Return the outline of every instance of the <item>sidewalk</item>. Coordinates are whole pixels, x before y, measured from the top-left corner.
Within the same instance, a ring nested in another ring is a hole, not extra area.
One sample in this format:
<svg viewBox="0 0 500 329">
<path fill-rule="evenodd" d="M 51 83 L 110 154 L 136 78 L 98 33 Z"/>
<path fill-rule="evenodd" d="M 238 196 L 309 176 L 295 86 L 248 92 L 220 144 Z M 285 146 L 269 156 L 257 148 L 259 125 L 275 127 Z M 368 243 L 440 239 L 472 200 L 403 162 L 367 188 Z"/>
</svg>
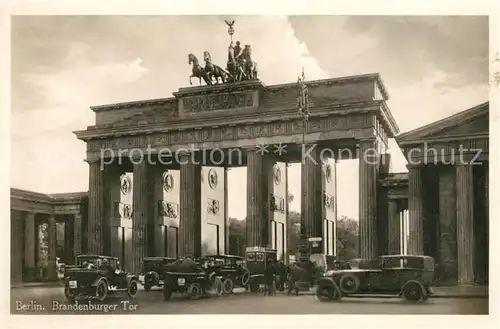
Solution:
<svg viewBox="0 0 500 329">
<path fill-rule="evenodd" d="M 11 289 L 23 288 L 38 287 L 60 287 L 64 286 L 64 282 L 62 281 L 49 281 L 47 282 L 35 282 L 19 283 L 11 285 Z"/>
<path fill-rule="evenodd" d="M 431 287 L 434 291 L 433 298 L 488 298 L 489 294 L 488 292 L 489 288 L 488 286 L 447 286 L 445 287 Z M 315 295 L 315 288 L 311 288 L 307 291 L 300 291 L 299 294 L 304 295 Z M 386 296 L 379 296 L 382 297 L 388 297 Z"/>
</svg>

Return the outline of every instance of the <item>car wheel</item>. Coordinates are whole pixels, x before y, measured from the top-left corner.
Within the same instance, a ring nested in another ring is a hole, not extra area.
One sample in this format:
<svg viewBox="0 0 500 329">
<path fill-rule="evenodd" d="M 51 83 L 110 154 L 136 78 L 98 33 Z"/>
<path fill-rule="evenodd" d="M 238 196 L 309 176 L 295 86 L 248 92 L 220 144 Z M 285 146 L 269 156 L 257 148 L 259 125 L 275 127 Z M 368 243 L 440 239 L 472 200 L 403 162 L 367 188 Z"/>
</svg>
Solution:
<svg viewBox="0 0 500 329">
<path fill-rule="evenodd" d="M 351 274 L 347 274 L 343 276 L 340 279 L 339 283 L 341 292 L 345 294 L 351 294 L 355 293 L 359 289 L 360 283 L 360 282 L 357 276 Z"/>
<path fill-rule="evenodd" d="M 102 301 L 106 300 L 106 299 L 108 295 L 108 286 L 106 281 L 105 280 L 101 280 L 98 284 L 96 288 L 96 296 L 97 300 Z"/>
<path fill-rule="evenodd" d="M 134 279 L 133 279 L 128 283 L 127 293 L 130 298 L 135 298 L 137 294 L 138 290 L 138 281 Z"/>
<path fill-rule="evenodd" d="M 164 301 L 166 301 L 170 300 L 171 296 L 172 296 L 172 292 L 169 290 L 164 288 L 162 292 L 163 292 Z"/>
<path fill-rule="evenodd" d="M 316 292 L 316 296 L 318 300 L 323 301 L 340 300 L 342 296 L 341 297 L 341 293 L 336 285 L 331 285 L 321 284 L 317 286 Z"/>
<path fill-rule="evenodd" d="M 405 286 L 403 290 L 403 295 L 406 300 L 410 302 L 419 303 L 425 301 L 428 297 L 426 292 L 421 285 L 416 282 L 410 282 L 405 285 Z"/>
<path fill-rule="evenodd" d="M 151 286 L 150 283 L 146 282 L 144 284 L 144 289 L 147 293 L 148 292 L 151 290 Z"/>
<path fill-rule="evenodd" d="M 249 287 L 250 291 L 251 292 L 258 292 L 259 290 L 259 284 L 258 280 L 254 279 L 253 279 L 251 280 L 250 281 Z"/>
<path fill-rule="evenodd" d="M 65 287 L 64 292 L 65 297 L 69 303 L 73 304 L 74 303 L 75 303 L 76 297 L 74 293 L 67 287 Z"/>
<path fill-rule="evenodd" d="M 223 282 L 223 290 L 224 294 L 231 294 L 233 292 L 234 284 L 231 278 L 225 278 Z"/>
<path fill-rule="evenodd" d="M 202 294 L 203 294 L 202 289 L 200 285 L 196 283 L 192 283 L 188 288 L 188 295 L 190 299 L 194 299 L 195 300 L 201 298 Z"/>
</svg>

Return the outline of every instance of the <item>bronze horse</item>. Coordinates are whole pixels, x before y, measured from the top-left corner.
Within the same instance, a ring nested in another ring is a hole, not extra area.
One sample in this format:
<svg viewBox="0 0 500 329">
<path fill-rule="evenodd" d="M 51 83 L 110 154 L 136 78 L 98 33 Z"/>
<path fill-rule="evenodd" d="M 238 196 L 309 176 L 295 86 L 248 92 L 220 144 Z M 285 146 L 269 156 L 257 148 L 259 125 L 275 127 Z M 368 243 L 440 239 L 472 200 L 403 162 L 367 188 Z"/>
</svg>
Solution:
<svg viewBox="0 0 500 329">
<path fill-rule="evenodd" d="M 219 82 L 219 77 L 222 81 L 222 83 L 225 83 L 228 77 L 231 78 L 231 77 L 230 73 L 226 71 L 219 66 L 212 63 L 211 56 L 209 52 L 208 51 L 204 51 L 205 69 L 205 71 L 209 79 L 211 80 L 215 77 L 215 83 L 218 84 Z"/>
<path fill-rule="evenodd" d="M 209 77 L 207 73 L 201 66 L 198 59 L 197 58 L 194 54 L 190 53 L 188 56 L 189 61 L 188 64 L 193 64 L 192 69 L 192 74 L 189 78 L 189 82 L 191 86 L 192 84 L 191 78 L 195 77 L 199 79 L 199 83 L 201 86 L 201 81 L 202 77 L 203 79 L 207 85 L 212 85 L 212 81 Z"/>
</svg>

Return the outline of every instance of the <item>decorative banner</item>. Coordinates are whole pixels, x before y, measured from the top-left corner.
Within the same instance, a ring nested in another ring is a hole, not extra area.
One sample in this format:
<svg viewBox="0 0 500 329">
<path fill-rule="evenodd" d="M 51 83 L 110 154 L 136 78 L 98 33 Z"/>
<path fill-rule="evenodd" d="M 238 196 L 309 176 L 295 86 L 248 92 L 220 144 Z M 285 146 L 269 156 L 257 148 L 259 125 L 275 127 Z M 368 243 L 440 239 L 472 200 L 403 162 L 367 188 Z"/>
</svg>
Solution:
<svg viewBox="0 0 500 329">
<path fill-rule="evenodd" d="M 284 215 L 285 211 L 285 202 L 284 198 L 271 194 L 270 197 L 270 203 L 271 211 L 276 212 L 283 213 Z"/>
<path fill-rule="evenodd" d="M 178 216 L 178 204 L 177 204 L 170 202 L 159 200 L 158 205 L 158 211 L 160 215 L 161 216 L 176 219 Z"/>
<path fill-rule="evenodd" d="M 335 211 L 335 201 L 334 196 L 331 195 L 326 192 L 324 192 L 324 201 L 325 207 L 328 209 L 332 209 L 330 210 Z"/>
<path fill-rule="evenodd" d="M 219 213 L 220 207 L 219 201 L 215 199 L 208 198 L 207 201 L 208 205 L 207 210 L 209 214 L 217 215 Z"/>
</svg>

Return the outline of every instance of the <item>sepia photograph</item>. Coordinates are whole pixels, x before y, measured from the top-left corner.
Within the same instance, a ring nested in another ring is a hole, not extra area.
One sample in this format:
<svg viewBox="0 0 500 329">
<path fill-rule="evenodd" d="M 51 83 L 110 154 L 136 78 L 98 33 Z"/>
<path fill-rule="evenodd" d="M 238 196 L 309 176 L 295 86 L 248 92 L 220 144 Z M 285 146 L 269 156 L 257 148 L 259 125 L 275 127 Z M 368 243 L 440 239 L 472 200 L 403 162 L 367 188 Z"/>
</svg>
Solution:
<svg viewBox="0 0 500 329">
<path fill-rule="evenodd" d="M 335 314 L 488 315 L 490 270 L 490 87 L 499 82 L 491 72 L 489 15 L 82 15 L 10 15 L 11 66 L 10 177 L 10 315 L 91 315 L 274 314 L 278 315 Z"/>
</svg>

